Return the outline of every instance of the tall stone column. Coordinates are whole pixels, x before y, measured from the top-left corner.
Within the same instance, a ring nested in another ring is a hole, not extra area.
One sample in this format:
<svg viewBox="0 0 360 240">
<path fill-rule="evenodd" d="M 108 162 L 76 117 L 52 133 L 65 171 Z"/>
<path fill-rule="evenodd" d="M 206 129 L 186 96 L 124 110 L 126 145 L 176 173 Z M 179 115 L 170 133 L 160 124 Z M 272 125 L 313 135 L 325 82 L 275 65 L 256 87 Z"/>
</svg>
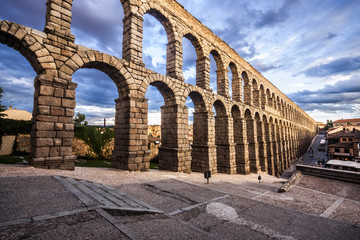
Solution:
<svg viewBox="0 0 360 240">
<path fill-rule="evenodd" d="M 276 138 L 277 136 L 278 152 L 278 158 L 279 168 L 278 168 L 280 175 L 284 170 L 284 165 L 283 148 L 283 141 L 282 136 L 281 125 L 276 125 L 277 130 L 276 131 L 277 133 Z"/>
<path fill-rule="evenodd" d="M 133 13 L 129 13 L 128 15 L 123 18 L 123 39 L 122 54 L 122 58 L 128 61 L 131 61 L 135 63 L 144 66 L 146 65 L 142 61 L 142 49 L 143 27 L 143 20 L 142 16 L 137 15 Z"/>
<path fill-rule="evenodd" d="M 197 59 L 196 62 L 196 84 L 197 86 L 207 90 L 211 90 L 210 87 L 210 58 L 206 56 L 204 56 L 202 57 Z"/>
<path fill-rule="evenodd" d="M 216 69 L 217 77 L 217 94 L 221 95 L 222 96 L 229 97 L 229 82 L 228 75 L 229 69 L 218 69 L 217 71 Z"/>
<path fill-rule="evenodd" d="M 192 160 L 191 165 L 191 170 L 199 172 L 210 171 L 213 173 L 217 173 L 216 156 L 216 151 L 214 125 L 214 112 L 194 112 L 193 116 L 194 120 L 193 125 L 193 142 L 191 156 Z"/>
<path fill-rule="evenodd" d="M 265 140 L 267 146 L 266 151 L 267 149 L 267 154 L 266 158 L 268 170 L 267 169 L 268 174 L 273 175 L 275 175 L 274 166 L 274 161 L 273 146 L 272 148 L 273 143 L 271 131 L 271 126 L 269 123 L 265 122 L 264 126 L 264 130 Z"/>
<path fill-rule="evenodd" d="M 65 1 L 51 0 L 47 0 L 46 21 L 45 25 L 44 32 L 61 38 L 62 42 L 61 43 L 66 45 L 70 45 L 74 46 L 75 37 L 71 33 L 72 11 L 71 13 L 72 7 L 72 0 Z M 51 39 L 56 42 L 59 40 L 53 37 Z"/>
<path fill-rule="evenodd" d="M 242 78 L 238 77 L 233 77 L 232 82 L 232 97 L 233 101 L 236 101 L 241 102 L 242 100 L 242 92 L 241 90 Z"/>
<path fill-rule="evenodd" d="M 253 92 L 253 97 L 252 102 L 253 100 L 253 105 L 256 107 L 260 107 L 260 98 L 259 94 L 260 95 L 259 93 L 260 91 L 256 89 L 254 89 Z"/>
<path fill-rule="evenodd" d="M 283 146 L 284 166 L 284 170 L 286 170 L 289 166 L 289 162 L 288 147 L 286 131 L 286 126 L 282 126 L 282 130 Z"/>
<path fill-rule="evenodd" d="M 245 82 L 244 91 L 244 103 L 251 106 L 253 105 L 253 100 L 252 85 L 249 83 Z"/>
<path fill-rule="evenodd" d="M 236 159 L 237 173 L 240 174 L 250 174 L 249 154 L 248 147 L 247 139 L 246 124 L 246 120 L 242 119 L 235 119 L 234 122 L 234 140 L 236 144 L 235 149 L 236 155 L 235 153 Z"/>
<path fill-rule="evenodd" d="M 233 122 L 232 117 L 225 115 L 220 116 L 215 116 L 215 140 L 217 156 L 217 166 L 218 172 L 233 174 L 236 174 L 235 150 L 235 148 L 233 133 Z"/>
<path fill-rule="evenodd" d="M 249 156 L 250 167 L 250 171 L 254 173 L 258 173 L 261 169 L 259 162 L 258 150 L 257 135 L 256 125 L 255 121 L 251 119 L 247 119 L 246 121 L 247 135 L 248 146 Z"/>
<path fill-rule="evenodd" d="M 180 41 L 175 39 L 174 39 L 167 44 L 167 56 L 166 75 L 183 81 L 184 81 L 183 76 L 183 68 L 182 70 L 183 64 L 183 56 L 182 45 Z"/>
<path fill-rule="evenodd" d="M 272 132 L 271 132 L 273 144 L 273 149 L 274 165 L 275 175 L 279 174 L 280 172 L 279 154 L 279 148 L 277 134 L 278 136 L 278 131 L 277 126 L 276 124 L 272 124 Z"/>
<path fill-rule="evenodd" d="M 257 137 L 258 147 L 259 159 L 261 170 L 261 171 L 266 172 L 268 171 L 267 152 L 267 143 L 265 139 L 265 132 L 264 125 L 262 121 L 257 121 Z"/>
<path fill-rule="evenodd" d="M 125 97 L 116 99 L 115 132 L 115 140 L 114 149 L 112 153 L 111 162 L 112 167 L 132 171 L 147 171 L 150 166 L 150 161 L 149 156 L 151 152 L 148 148 L 147 121 L 147 116 L 148 106 L 146 98 L 127 96 Z"/>
<path fill-rule="evenodd" d="M 72 154 L 72 145 L 74 134 L 73 118 L 75 105 L 75 91 L 77 84 L 73 82 L 69 82 L 65 80 L 46 75 L 38 75 L 35 79 L 34 107 L 33 112 L 31 138 L 31 155 L 30 164 L 35 167 L 44 168 L 52 168 L 68 170 L 73 170 L 76 156 Z"/>
<path fill-rule="evenodd" d="M 172 171 L 190 173 L 191 171 L 191 165 L 190 148 L 188 140 L 188 111 L 186 106 L 176 105 L 166 105 L 161 107 L 161 147 L 159 147 L 159 168 L 163 170 L 170 170 Z"/>
</svg>

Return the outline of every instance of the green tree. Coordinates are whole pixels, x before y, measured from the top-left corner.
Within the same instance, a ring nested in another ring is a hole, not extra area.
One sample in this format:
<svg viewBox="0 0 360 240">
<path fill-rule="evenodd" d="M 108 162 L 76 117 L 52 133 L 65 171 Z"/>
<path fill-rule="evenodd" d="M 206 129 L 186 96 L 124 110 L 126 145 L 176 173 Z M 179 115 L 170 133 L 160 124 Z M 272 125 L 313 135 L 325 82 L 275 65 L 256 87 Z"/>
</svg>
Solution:
<svg viewBox="0 0 360 240">
<path fill-rule="evenodd" d="M 74 121 L 74 125 L 78 126 L 83 125 L 87 126 L 89 124 L 87 123 L 89 122 L 85 121 L 86 117 L 85 114 L 83 114 L 79 112 L 78 112 L 74 118 L 73 121 Z"/>
<path fill-rule="evenodd" d="M 324 128 L 325 131 L 329 130 L 328 129 L 333 127 L 333 123 L 332 120 L 327 120 L 327 123 L 325 127 Z"/>
<path fill-rule="evenodd" d="M 2 93 L 4 92 L 1 86 L 0 89 L 0 118 L 2 118 L 6 116 L 7 114 L 4 113 L 5 109 L 6 111 L 6 106 L 2 105 L 1 103 Z"/>
<path fill-rule="evenodd" d="M 91 151 L 92 152 L 87 155 L 92 156 L 90 155 L 95 155 L 95 158 L 100 159 L 106 159 L 109 155 L 110 153 L 106 151 L 106 147 L 111 141 L 114 137 L 114 130 L 113 130 L 109 128 L 103 128 L 92 126 L 84 126 L 84 125 L 79 128 L 78 127 L 78 131 L 75 131 L 75 137 L 82 140 L 90 147 Z"/>
</svg>

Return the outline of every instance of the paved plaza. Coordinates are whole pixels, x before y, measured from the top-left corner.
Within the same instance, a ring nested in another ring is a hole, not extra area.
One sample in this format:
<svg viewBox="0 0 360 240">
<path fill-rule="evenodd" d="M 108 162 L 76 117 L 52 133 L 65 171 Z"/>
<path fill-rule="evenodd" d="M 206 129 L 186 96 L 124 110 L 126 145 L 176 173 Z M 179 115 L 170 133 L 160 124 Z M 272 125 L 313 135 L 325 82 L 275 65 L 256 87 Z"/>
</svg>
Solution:
<svg viewBox="0 0 360 240">
<path fill-rule="evenodd" d="M 263 174 L 260 184 L 257 179 L 258 175 L 231 175 L 221 174 L 213 175 L 208 185 L 200 172 L 188 174 L 154 170 L 143 173 L 133 173 L 113 169 L 77 168 L 73 171 L 44 170 L 26 166 L 8 165 L 0 165 L 0 239 L 156 239 L 357 239 L 360 234 L 360 185 L 309 176 L 305 176 L 288 192 L 278 194 L 277 190 L 287 180 Z"/>
</svg>

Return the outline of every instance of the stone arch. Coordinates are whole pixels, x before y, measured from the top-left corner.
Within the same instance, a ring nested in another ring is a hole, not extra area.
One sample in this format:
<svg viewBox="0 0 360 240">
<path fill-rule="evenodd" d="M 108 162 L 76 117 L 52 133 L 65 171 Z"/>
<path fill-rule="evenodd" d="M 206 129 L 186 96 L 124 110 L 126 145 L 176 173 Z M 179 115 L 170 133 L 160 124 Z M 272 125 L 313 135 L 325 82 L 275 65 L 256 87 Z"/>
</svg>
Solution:
<svg viewBox="0 0 360 240">
<path fill-rule="evenodd" d="M 264 132 L 265 132 L 263 119 L 258 112 L 255 113 L 256 129 L 256 136 L 257 134 L 256 142 L 255 146 L 257 147 L 256 152 L 258 153 L 258 157 L 259 161 L 257 164 L 259 164 L 258 169 L 259 170 L 266 172 L 267 171 L 266 150 L 266 144 L 264 136 Z"/>
<path fill-rule="evenodd" d="M 196 86 L 203 87 L 204 89 L 207 84 L 206 83 L 206 78 L 205 74 L 207 66 L 206 59 L 208 59 L 204 56 L 204 52 L 203 47 L 197 37 L 193 34 L 189 32 L 185 34 L 184 34 L 181 40 L 184 38 L 188 39 L 191 43 L 195 50 L 197 59 L 196 60 Z M 182 54 L 182 58 L 183 60 L 183 56 Z M 182 51 L 184 51 L 183 48 Z"/>
<path fill-rule="evenodd" d="M 239 76 L 238 68 L 234 62 L 230 62 L 229 65 L 229 67 L 232 73 L 232 82 L 231 86 L 232 90 L 232 100 L 240 102 L 241 100 L 241 86 L 242 84 L 241 79 Z"/>
<path fill-rule="evenodd" d="M 214 49 L 210 51 L 210 54 L 214 57 L 216 64 L 217 68 L 216 72 L 217 94 L 219 95 L 227 97 L 229 94 L 229 86 L 228 75 L 227 73 L 228 69 L 225 69 L 224 64 L 224 63 L 220 54 L 217 50 Z"/>
<path fill-rule="evenodd" d="M 25 29 L 25 27 L 19 24 L 11 22 L 4 20 L 0 20 L 0 43 L 12 48 L 26 58 L 29 63 L 37 74 L 43 74 L 54 75 L 54 69 L 56 68 L 54 59 L 50 54 L 48 50 L 36 39 L 43 38 L 44 33 L 31 29 L 34 34 L 29 34 L 29 28 Z"/>
<path fill-rule="evenodd" d="M 246 124 L 241 114 L 240 108 L 236 105 L 233 105 L 231 109 L 231 114 L 233 121 L 233 132 L 235 147 L 235 152 L 236 172 L 238 173 L 247 174 L 250 172 L 249 165 L 247 147 L 247 142 L 245 126 Z"/>
<path fill-rule="evenodd" d="M 257 136 L 256 126 L 253 114 L 251 113 L 250 109 L 246 109 L 245 112 L 246 127 L 248 146 L 249 158 L 250 168 L 250 172 L 255 173 L 259 172 L 258 171 L 258 157 L 257 148 L 256 144 Z"/>
<path fill-rule="evenodd" d="M 259 87 L 257 82 L 256 79 L 253 79 L 252 82 L 252 91 L 253 101 L 253 105 L 256 107 L 260 107 L 260 100 Z"/>
<path fill-rule="evenodd" d="M 265 92 L 264 86 L 261 83 L 259 93 L 260 103 L 260 107 L 263 109 L 265 109 L 267 101 L 267 96 Z"/>
<path fill-rule="evenodd" d="M 267 104 L 270 108 L 271 107 L 273 106 L 272 102 L 273 103 L 271 94 L 269 88 L 267 88 L 266 91 Z"/>
<path fill-rule="evenodd" d="M 155 18 L 161 23 L 165 30 L 168 40 L 166 54 L 167 52 L 166 63 L 166 75 L 184 81 L 182 74 L 182 68 L 183 64 L 182 59 L 182 40 L 176 31 L 175 24 L 171 17 L 164 8 L 159 5 L 155 3 L 151 2 L 152 3 L 145 3 L 140 7 L 139 11 L 142 17 L 145 14 L 149 14 Z"/>
<path fill-rule="evenodd" d="M 131 74 L 129 72 L 124 66 L 122 62 L 116 58 L 104 53 L 99 52 L 94 50 L 85 51 L 79 52 L 69 57 L 67 61 L 59 67 L 59 73 L 64 79 L 71 80 L 74 72 L 81 68 L 90 68 L 99 70 L 105 73 L 113 80 L 117 87 L 119 93 L 125 93 L 130 90 L 130 86 L 129 79 L 131 78 Z"/>
<path fill-rule="evenodd" d="M 209 171 L 215 173 L 217 172 L 216 159 L 215 134 L 213 130 L 214 126 L 214 113 L 208 109 L 210 109 L 205 100 L 203 94 L 203 89 L 190 85 L 190 87 L 186 89 L 184 93 L 184 97 L 182 100 L 183 102 L 187 101 L 185 97 L 189 96 L 193 102 L 195 110 L 193 117 L 193 143 L 191 146 L 191 170 L 194 171 L 203 172 L 204 170 Z"/>
<path fill-rule="evenodd" d="M 243 102 L 248 105 L 251 105 L 252 101 L 252 93 L 251 86 L 250 84 L 248 75 L 246 71 L 243 71 L 241 75 L 242 75 L 243 83 Z"/>
<path fill-rule="evenodd" d="M 215 121 L 215 134 L 216 156 L 217 168 L 218 172 L 228 173 L 232 174 L 236 173 L 235 153 L 235 149 L 233 147 L 233 122 L 232 117 L 228 116 L 226 107 L 222 101 L 218 99 L 214 102 L 213 106 L 214 106 L 216 112 Z"/>
</svg>

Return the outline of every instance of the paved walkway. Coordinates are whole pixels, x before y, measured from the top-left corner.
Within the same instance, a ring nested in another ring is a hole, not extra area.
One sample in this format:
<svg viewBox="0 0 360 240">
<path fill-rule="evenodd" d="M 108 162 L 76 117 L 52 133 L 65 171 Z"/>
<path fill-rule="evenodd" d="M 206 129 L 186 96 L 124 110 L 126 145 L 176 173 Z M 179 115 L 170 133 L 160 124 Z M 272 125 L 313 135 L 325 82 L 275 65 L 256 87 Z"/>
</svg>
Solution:
<svg viewBox="0 0 360 240">
<path fill-rule="evenodd" d="M 259 184 L 255 174 L 244 176 L 218 174 L 213 176 L 208 185 L 200 173 L 184 174 L 161 171 L 152 171 L 148 173 L 129 173 L 124 171 L 84 168 L 71 172 L 65 171 L 48 171 L 25 167 L 0 165 L 0 239 L 148 239 L 357 239 L 360 234 L 360 199 L 353 196 L 360 196 L 360 189 L 357 185 L 305 176 L 290 192 L 278 194 L 277 189 L 285 180 L 263 175 L 263 182 Z M 100 182 L 94 172 L 102 176 L 104 182 Z M 330 184 L 332 189 L 320 186 Z M 118 184 L 120 179 L 124 184 Z"/>
</svg>

